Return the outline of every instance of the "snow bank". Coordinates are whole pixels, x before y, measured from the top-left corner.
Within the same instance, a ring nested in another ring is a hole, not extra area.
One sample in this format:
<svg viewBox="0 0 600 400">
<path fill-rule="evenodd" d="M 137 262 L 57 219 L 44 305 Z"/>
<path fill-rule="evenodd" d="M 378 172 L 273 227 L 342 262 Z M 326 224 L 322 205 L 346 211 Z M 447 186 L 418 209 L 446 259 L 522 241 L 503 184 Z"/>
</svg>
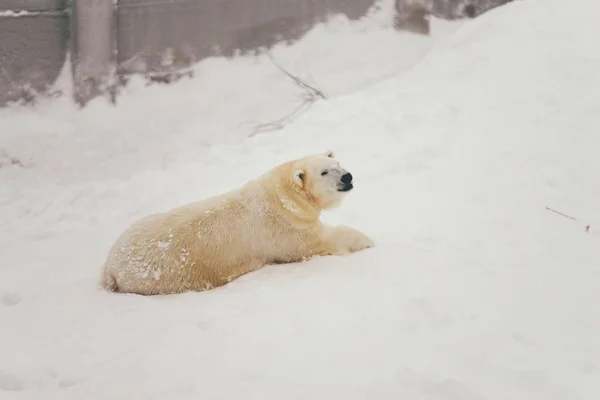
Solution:
<svg viewBox="0 0 600 400">
<path fill-rule="evenodd" d="M 65 103 L 47 104 L 37 120 L 22 109 L 0 113 L 24 139 L 8 134 L 10 155 L 31 154 L 36 166 L 1 168 L 0 361 L 0 399 L 235 399 L 320 399 L 501 400 L 596 399 L 600 391 L 599 243 L 600 149 L 600 49 L 595 43 L 600 33 L 595 17 L 600 9 L 596 1 L 582 0 L 567 8 L 557 0 L 513 2 L 466 23 L 403 74 L 392 74 L 392 64 L 376 59 L 359 67 L 369 79 L 348 87 L 333 68 L 316 82 L 334 95 L 282 130 L 248 138 L 232 129 L 231 141 L 220 136 L 237 119 L 258 113 L 261 120 L 283 104 L 280 97 L 266 95 L 280 75 L 264 61 L 212 62 L 222 68 L 262 71 L 266 79 L 244 86 L 258 96 L 257 103 L 224 95 L 208 102 L 192 81 L 170 87 L 135 89 L 150 96 L 146 102 L 123 100 L 131 119 L 97 102 L 80 115 L 70 114 Z M 215 291 L 164 297 L 113 295 L 97 291 L 95 284 L 107 249 L 120 231 L 138 217 L 237 186 L 284 159 L 331 148 L 356 178 L 356 190 L 341 209 L 324 217 L 329 222 L 350 224 L 373 235 L 378 247 L 347 257 L 323 257 L 306 263 L 264 268 Z M 392 31 L 373 29 L 347 36 L 347 47 L 376 43 Z M 337 34 L 324 25 L 310 35 L 323 47 Z M 382 64 L 389 65 L 390 78 L 366 87 L 367 81 L 382 76 Z M 287 50 L 290 59 L 301 54 L 302 44 Z M 574 217 L 575 221 L 544 209 L 548 206 Z"/>
<path fill-rule="evenodd" d="M 264 55 L 234 58 L 233 62 L 223 58 L 208 58 L 194 68 L 194 79 L 185 79 L 170 85 L 155 84 L 147 88 L 144 79 L 134 78 L 123 91 L 116 108 L 99 98 L 79 112 L 71 100 L 70 70 L 66 65 L 56 88 L 66 95 L 58 101 L 42 101 L 33 111 L 28 107 L 0 108 L 1 147 L 5 147 L 9 153 L 52 173 L 44 175 L 44 181 L 70 183 L 128 177 L 142 169 L 158 169 L 195 160 L 213 144 L 235 144 L 250 136 L 257 125 L 271 122 L 289 114 L 302 104 L 302 91 Z M 320 89 L 332 98 L 359 90 L 375 82 L 398 74 L 418 62 L 438 39 L 455 30 L 461 24 L 435 20 L 433 37 L 423 37 L 395 31 L 392 27 L 393 4 L 388 0 L 360 21 L 351 22 L 341 15 L 325 24 L 319 24 L 294 46 L 278 45 L 271 52 L 276 61 L 288 71 Z M 12 179 L 16 173 L 21 181 L 21 173 L 0 171 L 4 179 Z"/>
</svg>

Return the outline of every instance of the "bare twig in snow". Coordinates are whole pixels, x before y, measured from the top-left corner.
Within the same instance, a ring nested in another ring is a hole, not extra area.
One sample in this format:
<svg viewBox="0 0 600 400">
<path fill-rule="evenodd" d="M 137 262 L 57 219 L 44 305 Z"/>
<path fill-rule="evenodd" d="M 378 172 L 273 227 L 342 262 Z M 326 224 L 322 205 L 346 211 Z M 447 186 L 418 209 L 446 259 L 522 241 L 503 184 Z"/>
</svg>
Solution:
<svg viewBox="0 0 600 400">
<path fill-rule="evenodd" d="M 263 123 L 255 126 L 250 136 L 251 137 L 257 134 L 279 130 L 284 128 L 284 126 L 290 123 L 304 112 L 308 110 L 313 103 L 314 102 L 305 101 L 297 107 L 289 114 L 275 121 L 267 123 Z"/>
<path fill-rule="evenodd" d="M 564 213 L 558 211 L 546 206 L 545 208 L 549 211 L 550 211 L 564 217 L 577 222 L 579 221 L 575 218 L 571 216 Z M 591 231 L 591 225 L 587 224 L 589 225 L 586 225 L 585 230 L 586 233 L 590 233 Z"/>
<path fill-rule="evenodd" d="M 267 55 L 271 60 L 274 64 L 276 66 L 286 75 L 291 79 L 300 87 L 306 91 L 311 97 L 318 97 L 323 99 L 327 99 L 327 96 L 320 90 L 310 85 L 304 81 L 300 78 L 290 73 L 286 70 L 279 64 L 275 60 L 270 53 L 271 52 L 266 52 Z"/>
<path fill-rule="evenodd" d="M 302 91 L 301 97 L 302 99 L 302 103 L 291 111 L 290 113 L 277 120 L 272 122 L 259 124 L 254 127 L 249 137 L 253 137 L 257 134 L 279 130 L 283 128 L 309 109 L 317 100 L 321 99 L 326 100 L 327 96 L 320 90 L 309 84 L 297 76 L 292 74 L 286 70 L 278 63 L 274 59 L 268 51 L 266 53 L 275 66 L 294 82 Z"/>
<path fill-rule="evenodd" d="M 576 221 L 578 221 L 575 218 L 568 215 L 555 210 L 548 207 L 546 207 L 546 209 L 557 214 L 570 219 Z"/>
<path fill-rule="evenodd" d="M 25 166 L 19 159 L 9 156 L 8 152 L 4 149 L 0 149 L 0 168 L 7 165 L 16 165 L 21 167 L 25 167 Z"/>
</svg>

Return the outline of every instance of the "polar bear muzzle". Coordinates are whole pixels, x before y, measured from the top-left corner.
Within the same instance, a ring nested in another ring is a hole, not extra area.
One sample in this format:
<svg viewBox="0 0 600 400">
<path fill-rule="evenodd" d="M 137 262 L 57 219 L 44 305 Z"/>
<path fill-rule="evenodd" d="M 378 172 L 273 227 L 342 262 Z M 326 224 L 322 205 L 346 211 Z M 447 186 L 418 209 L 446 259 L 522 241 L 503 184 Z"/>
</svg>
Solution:
<svg viewBox="0 0 600 400">
<path fill-rule="evenodd" d="M 345 192 L 349 191 L 353 189 L 353 178 L 351 173 L 347 172 L 341 176 L 339 185 L 338 186 L 338 191 L 341 192 Z"/>
</svg>

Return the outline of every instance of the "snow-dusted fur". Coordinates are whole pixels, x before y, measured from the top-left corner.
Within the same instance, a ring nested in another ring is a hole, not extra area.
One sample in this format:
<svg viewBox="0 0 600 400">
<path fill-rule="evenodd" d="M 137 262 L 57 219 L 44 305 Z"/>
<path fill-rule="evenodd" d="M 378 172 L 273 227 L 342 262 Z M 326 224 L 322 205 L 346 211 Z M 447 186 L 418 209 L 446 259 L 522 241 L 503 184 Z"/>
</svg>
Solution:
<svg viewBox="0 0 600 400">
<path fill-rule="evenodd" d="M 338 206 L 347 192 L 352 189 L 351 176 L 333 157 L 333 152 L 322 155 L 312 155 L 279 165 L 260 177 L 233 191 L 174 209 L 168 212 L 148 216 L 134 224 L 119 237 L 111 249 L 104 267 L 102 285 L 106 290 L 143 294 L 165 294 L 205 290 L 221 286 L 240 276 L 269 264 L 301 261 L 316 255 L 340 255 L 374 246 L 373 240 L 358 231 L 346 226 L 331 227 L 322 224 L 319 218 L 322 210 Z"/>
</svg>

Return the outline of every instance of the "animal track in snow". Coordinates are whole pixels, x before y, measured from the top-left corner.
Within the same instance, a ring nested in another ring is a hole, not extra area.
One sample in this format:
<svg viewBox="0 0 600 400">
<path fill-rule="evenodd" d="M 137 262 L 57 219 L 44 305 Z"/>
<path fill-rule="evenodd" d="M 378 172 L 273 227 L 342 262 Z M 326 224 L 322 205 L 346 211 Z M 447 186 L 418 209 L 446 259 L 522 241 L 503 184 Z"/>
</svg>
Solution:
<svg viewBox="0 0 600 400">
<path fill-rule="evenodd" d="M 25 389 L 25 386 L 21 380 L 15 376 L 9 373 L 0 370 L 0 390 L 11 391 L 20 391 Z"/>
<path fill-rule="evenodd" d="M 12 306 L 16 305 L 22 301 L 20 300 L 22 300 L 20 295 L 16 293 L 4 293 L 0 299 L 0 304 L 1 304 L 5 306 Z"/>
</svg>

